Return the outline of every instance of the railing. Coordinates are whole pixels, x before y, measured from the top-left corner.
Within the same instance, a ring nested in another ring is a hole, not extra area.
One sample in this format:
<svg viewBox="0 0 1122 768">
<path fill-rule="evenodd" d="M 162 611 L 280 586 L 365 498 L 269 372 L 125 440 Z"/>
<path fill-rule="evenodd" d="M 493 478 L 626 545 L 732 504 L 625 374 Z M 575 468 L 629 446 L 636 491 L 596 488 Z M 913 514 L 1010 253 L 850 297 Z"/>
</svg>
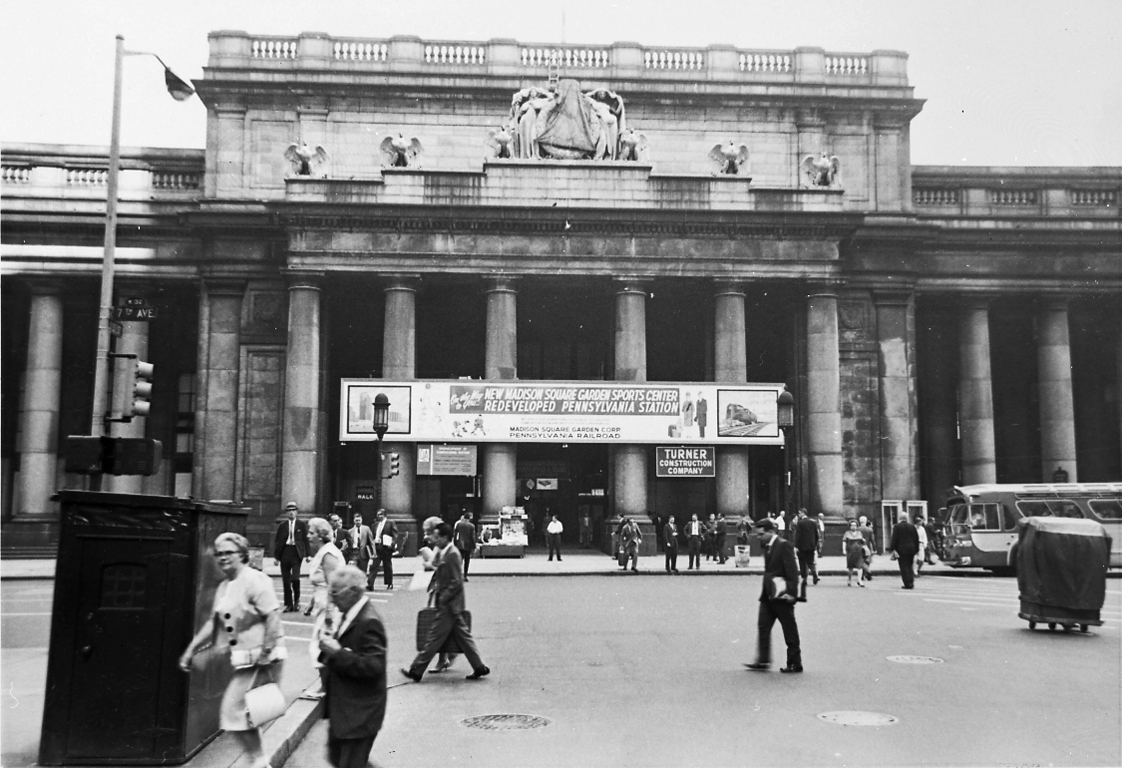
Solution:
<svg viewBox="0 0 1122 768">
<path fill-rule="evenodd" d="M 542 67 L 557 66 L 571 68 L 603 68 L 609 66 L 609 52 L 604 49 L 582 48 L 567 48 L 523 47 L 520 52 L 520 59 L 523 66 L 530 67 Z"/>
<path fill-rule="evenodd" d="M 1034 189 L 1008 189 L 1000 188 L 996 189 L 990 188 L 988 192 L 990 204 L 997 206 L 1022 206 L 1037 205 L 1039 200 L 1039 192 Z"/>
<path fill-rule="evenodd" d="M 107 184 L 108 174 L 108 169 L 90 168 L 65 168 L 65 182 L 67 186 L 89 187 L 94 186 L 103 186 Z"/>
<path fill-rule="evenodd" d="M 202 187 L 203 179 L 203 172 L 162 171 L 152 171 L 152 188 L 163 190 L 197 190 Z"/>
<path fill-rule="evenodd" d="M 4 184 L 27 184 L 30 180 L 30 168 L 25 166 L 17 166 L 3 165 L 0 171 L 0 178 Z"/>
<path fill-rule="evenodd" d="M 959 205 L 960 201 L 960 190 L 952 188 L 926 188 L 918 187 L 913 189 L 913 203 L 918 206 L 938 206 Z"/>
<path fill-rule="evenodd" d="M 699 51 L 667 50 L 645 50 L 644 55 L 645 69 L 676 70 L 700 70 L 704 68 L 704 55 Z"/>
<path fill-rule="evenodd" d="M 1116 192 L 1112 190 L 1092 189 L 1069 189 L 1070 205 L 1082 207 L 1116 207 L 1118 197 Z"/>
<path fill-rule="evenodd" d="M 876 51 L 872 53 L 835 53 L 816 48 L 800 48 L 788 51 L 739 49 L 721 45 L 698 48 L 647 47 L 631 43 L 617 43 L 607 46 L 539 44 L 497 39 L 485 43 L 465 41 L 428 41 L 409 36 L 378 39 L 338 38 L 309 33 L 298 36 L 253 36 L 238 32 L 220 32 L 211 34 L 211 57 L 207 68 L 263 67 L 270 69 L 296 68 L 311 69 L 344 66 L 353 71 L 360 64 L 377 70 L 384 65 L 398 71 L 423 71 L 428 67 L 466 67 L 480 74 L 518 75 L 520 70 L 550 68 L 599 70 L 609 77 L 638 77 L 674 73 L 673 80 L 744 80 L 758 76 L 771 82 L 828 83 L 832 81 L 874 85 L 907 86 L 906 55 L 895 51 Z"/>
</svg>

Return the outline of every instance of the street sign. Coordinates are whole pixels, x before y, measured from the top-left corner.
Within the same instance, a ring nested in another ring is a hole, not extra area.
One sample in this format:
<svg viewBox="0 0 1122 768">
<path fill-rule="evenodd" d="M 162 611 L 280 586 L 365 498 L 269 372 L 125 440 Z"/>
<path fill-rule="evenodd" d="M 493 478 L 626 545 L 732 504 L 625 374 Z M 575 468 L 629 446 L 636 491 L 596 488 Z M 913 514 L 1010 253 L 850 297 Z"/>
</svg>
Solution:
<svg viewBox="0 0 1122 768">
<path fill-rule="evenodd" d="M 110 319 L 109 324 L 110 331 L 112 336 L 120 338 L 123 334 L 123 325 L 119 322 L 111 320 Z"/>
<path fill-rule="evenodd" d="M 657 446 L 656 451 L 656 477 L 665 478 L 678 478 L 715 477 L 715 448 L 711 446 L 692 446 L 670 447 Z"/>
<path fill-rule="evenodd" d="M 152 307 L 118 306 L 113 308 L 113 318 L 120 321 L 145 321 L 157 318 L 157 309 Z"/>
</svg>

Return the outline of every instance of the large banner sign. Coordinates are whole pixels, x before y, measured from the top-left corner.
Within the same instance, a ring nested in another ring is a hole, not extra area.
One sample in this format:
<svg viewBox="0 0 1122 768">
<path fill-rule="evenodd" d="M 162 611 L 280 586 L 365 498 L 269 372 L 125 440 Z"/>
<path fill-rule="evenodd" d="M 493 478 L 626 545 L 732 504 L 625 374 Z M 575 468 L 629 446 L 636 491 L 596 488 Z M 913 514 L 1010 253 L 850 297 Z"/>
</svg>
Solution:
<svg viewBox="0 0 1122 768">
<path fill-rule="evenodd" d="M 372 425 L 374 399 L 380 392 L 389 398 L 389 426 L 385 439 L 400 441 L 447 442 L 587 442 L 704 444 L 782 444 L 783 438 L 777 424 L 776 403 L 782 384 L 723 385 L 700 383 L 658 383 L 638 384 L 606 382 L 437 380 L 398 382 L 373 379 L 342 379 L 341 386 L 340 441 L 376 441 Z"/>
</svg>

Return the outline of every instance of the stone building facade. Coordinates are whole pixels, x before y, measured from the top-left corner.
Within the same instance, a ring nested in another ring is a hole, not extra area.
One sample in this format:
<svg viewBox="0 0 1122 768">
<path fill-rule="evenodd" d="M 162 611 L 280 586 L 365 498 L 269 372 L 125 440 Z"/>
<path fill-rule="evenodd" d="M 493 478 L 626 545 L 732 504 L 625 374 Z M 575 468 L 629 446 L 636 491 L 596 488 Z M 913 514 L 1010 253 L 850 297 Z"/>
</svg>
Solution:
<svg viewBox="0 0 1122 768">
<path fill-rule="evenodd" d="M 472 511 L 488 521 L 510 504 L 559 514 L 574 539 L 583 514 L 608 524 L 620 515 L 748 514 L 807 506 L 835 522 L 863 513 L 878 521 L 881 499 L 926 500 L 933 511 L 956 483 L 1050 481 L 1057 469 L 1080 481 L 1119 480 L 1122 367 L 1122 168 L 954 168 L 911 165 L 909 123 L 920 111 L 901 52 L 752 51 L 720 46 L 697 49 L 423 41 L 412 37 L 366 40 L 309 34 L 289 38 L 216 31 L 198 93 L 208 107 L 206 150 L 134 150 L 123 153 L 116 296 L 142 298 L 158 310 L 154 320 L 122 322 L 116 347 L 157 364 L 153 411 L 119 433 L 159 438 L 166 448 L 156 476 L 110 478 L 110 490 L 228 499 L 252 507 L 250 532 L 263 544 L 287 500 L 322 515 L 342 501 L 361 508 L 375 479 L 373 444 L 340 441 L 341 379 L 782 383 L 796 396 L 796 419 L 786 445 L 720 445 L 713 478 L 658 478 L 648 444 L 481 443 L 476 477 L 418 476 L 415 443 L 390 440 L 403 472 L 383 484 L 384 506 L 409 530 L 422 517 Z M 85 478 L 63 471 L 61 438 L 89 432 L 107 153 L 93 148 L 6 144 L 3 159 L 3 339 L 2 522 L 5 553 L 46 552 L 55 532 L 54 490 L 84 486 Z M 561 79 L 618 94 L 648 150 L 642 161 L 487 157 L 487 135 L 510 121 L 513 95 Z M 417 140 L 424 150 L 405 167 L 387 167 L 380 146 L 394 136 Z M 748 167 L 720 174 L 710 151 L 729 142 L 749 148 Z M 803 171 L 806 156 L 838 158 L 835 183 L 819 187 Z M 327 157 L 302 175 L 285 153 L 301 140 Z M 543 491 L 526 481 L 557 479 Z"/>
</svg>

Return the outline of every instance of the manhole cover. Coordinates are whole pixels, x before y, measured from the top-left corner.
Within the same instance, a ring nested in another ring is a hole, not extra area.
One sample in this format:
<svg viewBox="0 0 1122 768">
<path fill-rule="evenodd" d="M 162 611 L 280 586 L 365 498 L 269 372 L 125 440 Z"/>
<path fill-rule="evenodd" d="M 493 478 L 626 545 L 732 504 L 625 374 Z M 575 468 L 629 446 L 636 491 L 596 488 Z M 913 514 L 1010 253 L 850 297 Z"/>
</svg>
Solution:
<svg viewBox="0 0 1122 768">
<path fill-rule="evenodd" d="M 885 714 L 872 712 L 854 711 L 833 711 L 819 714 L 818 718 L 824 721 L 845 726 L 880 726 L 898 723 L 898 718 Z"/>
<path fill-rule="evenodd" d="M 890 661 L 903 664 L 936 664 L 943 663 L 942 659 L 934 657 L 922 656 L 901 655 L 899 656 L 893 656 L 885 657 Z"/>
<path fill-rule="evenodd" d="M 544 717 L 522 714 L 493 714 L 467 718 L 461 721 L 461 725 L 466 727 L 497 731 L 520 730 L 539 728 L 549 725 L 551 721 Z"/>
</svg>

